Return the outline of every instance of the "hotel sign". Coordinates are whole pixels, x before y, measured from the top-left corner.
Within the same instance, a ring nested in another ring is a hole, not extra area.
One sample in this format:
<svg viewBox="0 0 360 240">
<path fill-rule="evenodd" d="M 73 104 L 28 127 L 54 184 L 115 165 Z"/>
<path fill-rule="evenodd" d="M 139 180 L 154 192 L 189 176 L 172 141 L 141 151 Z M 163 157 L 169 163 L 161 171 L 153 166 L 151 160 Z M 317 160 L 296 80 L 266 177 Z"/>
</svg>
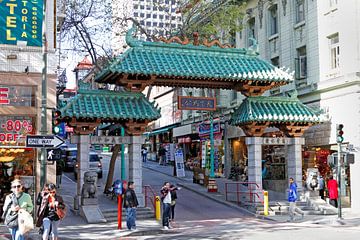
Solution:
<svg viewBox="0 0 360 240">
<path fill-rule="evenodd" d="M 198 110 L 211 111 L 215 111 L 216 109 L 216 98 L 214 97 L 194 97 L 182 96 L 178 96 L 178 109 L 183 110 Z"/>
<path fill-rule="evenodd" d="M 27 42 L 27 46 L 42 46 L 42 31 L 43 9 L 43 0 L 0 0 L 0 44 L 9 44 L 16 45 L 18 41 L 22 41 Z"/>
</svg>

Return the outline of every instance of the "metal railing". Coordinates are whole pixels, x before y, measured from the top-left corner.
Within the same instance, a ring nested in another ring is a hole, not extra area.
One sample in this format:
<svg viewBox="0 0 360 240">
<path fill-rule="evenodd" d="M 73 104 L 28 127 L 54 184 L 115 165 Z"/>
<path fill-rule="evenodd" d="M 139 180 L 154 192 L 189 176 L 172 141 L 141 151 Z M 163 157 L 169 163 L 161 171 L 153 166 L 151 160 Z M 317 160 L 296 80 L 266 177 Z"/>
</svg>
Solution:
<svg viewBox="0 0 360 240">
<path fill-rule="evenodd" d="M 243 198 L 247 198 L 248 196 L 248 202 L 252 204 L 259 203 L 259 202 L 263 204 L 264 203 L 263 198 L 263 191 L 256 182 L 236 182 L 232 183 L 225 183 L 225 191 L 226 201 L 229 201 L 231 196 L 237 195 L 236 196 L 236 200 L 237 204 L 241 204 L 241 199 Z"/>
<path fill-rule="evenodd" d="M 149 203 L 151 203 L 151 205 L 154 211 L 154 215 L 155 214 L 156 204 L 156 195 L 153 189 L 150 185 L 145 185 L 143 186 L 143 190 L 145 201 L 145 207 L 149 207 Z"/>
</svg>

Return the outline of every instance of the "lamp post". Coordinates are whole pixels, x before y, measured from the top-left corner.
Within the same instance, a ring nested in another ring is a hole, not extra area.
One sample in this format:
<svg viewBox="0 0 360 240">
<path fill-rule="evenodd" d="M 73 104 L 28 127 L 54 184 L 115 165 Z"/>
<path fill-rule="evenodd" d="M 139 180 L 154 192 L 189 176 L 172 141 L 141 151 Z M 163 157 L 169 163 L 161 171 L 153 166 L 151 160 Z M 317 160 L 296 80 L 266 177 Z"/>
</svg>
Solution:
<svg viewBox="0 0 360 240">
<path fill-rule="evenodd" d="M 43 10 L 42 33 L 42 42 L 43 40 L 42 47 L 43 58 L 42 81 L 42 85 L 41 106 L 41 129 L 40 131 L 42 135 L 47 135 L 47 49 L 46 26 L 46 1 L 44 1 L 43 6 Z M 41 148 L 40 161 L 40 184 L 41 188 L 43 187 L 47 180 L 46 181 L 47 169 L 47 153 L 45 147 Z"/>
</svg>

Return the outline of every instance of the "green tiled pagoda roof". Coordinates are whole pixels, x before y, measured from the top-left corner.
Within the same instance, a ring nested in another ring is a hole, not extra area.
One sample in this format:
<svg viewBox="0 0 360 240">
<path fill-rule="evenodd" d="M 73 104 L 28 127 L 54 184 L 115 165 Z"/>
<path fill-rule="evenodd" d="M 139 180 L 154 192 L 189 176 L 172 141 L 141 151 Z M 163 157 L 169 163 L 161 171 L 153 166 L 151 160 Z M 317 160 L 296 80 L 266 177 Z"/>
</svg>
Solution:
<svg viewBox="0 0 360 240">
<path fill-rule="evenodd" d="M 250 80 L 265 82 L 280 82 L 285 84 L 293 80 L 293 76 L 285 71 L 274 66 L 270 63 L 258 57 L 258 53 L 251 49 L 222 48 L 215 46 L 211 47 L 201 46 L 195 46 L 191 44 L 184 45 L 176 43 L 152 42 L 148 42 L 137 40 L 132 37 L 132 30 L 129 30 L 126 38 L 127 42 L 130 47 L 126 52 L 120 55 L 96 76 L 95 80 L 98 82 L 109 82 L 109 78 L 115 77 L 127 74 L 148 76 L 153 75 L 163 78 L 168 78 L 176 80 L 175 78 L 204 79 L 208 79 L 238 82 Z"/>
<path fill-rule="evenodd" d="M 60 109 L 62 119 L 69 118 L 96 118 L 112 120 L 155 120 L 160 118 L 160 110 L 155 107 L 154 104 L 149 102 L 142 93 L 125 92 L 119 92 L 104 90 L 88 90 L 80 89 L 77 95 L 69 101 L 69 103 L 64 107 Z"/>
<path fill-rule="evenodd" d="M 232 125 L 243 125 L 252 122 L 260 122 L 283 123 L 317 123 L 321 122 L 320 116 L 316 112 L 300 102 L 297 98 L 273 97 L 268 97 L 263 96 L 259 97 L 249 97 L 244 100 L 240 106 L 235 111 L 232 115 L 230 121 Z"/>
</svg>

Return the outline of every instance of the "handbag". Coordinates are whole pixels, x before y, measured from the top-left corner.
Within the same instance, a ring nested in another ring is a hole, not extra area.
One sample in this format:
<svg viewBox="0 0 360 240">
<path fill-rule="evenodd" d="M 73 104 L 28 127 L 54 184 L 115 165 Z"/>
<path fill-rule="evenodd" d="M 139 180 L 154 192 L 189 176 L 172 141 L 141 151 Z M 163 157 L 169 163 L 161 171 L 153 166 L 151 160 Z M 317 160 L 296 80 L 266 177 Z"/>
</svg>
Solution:
<svg viewBox="0 0 360 240">
<path fill-rule="evenodd" d="M 33 218 L 29 212 L 28 212 L 24 209 L 20 209 L 18 212 L 18 218 L 19 230 L 22 235 L 23 235 L 29 231 L 33 229 L 34 229 L 34 222 Z"/>
<path fill-rule="evenodd" d="M 11 205 L 17 206 L 18 204 L 18 202 L 16 197 L 13 193 L 11 196 L 11 201 L 8 206 L 6 211 L 5 214 L 4 222 L 7 227 L 10 228 L 14 228 L 18 227 L 18 212 L 15 212 L 11 211 Z"/>
<path fill-rule="evenodd" d="M 64 205 L 64 208 L 57 207 L 56 212 L 56 213 L 61 220 L 64 218 L 65 218 L 66 214 L 66 208 Z"/>
</svg>

